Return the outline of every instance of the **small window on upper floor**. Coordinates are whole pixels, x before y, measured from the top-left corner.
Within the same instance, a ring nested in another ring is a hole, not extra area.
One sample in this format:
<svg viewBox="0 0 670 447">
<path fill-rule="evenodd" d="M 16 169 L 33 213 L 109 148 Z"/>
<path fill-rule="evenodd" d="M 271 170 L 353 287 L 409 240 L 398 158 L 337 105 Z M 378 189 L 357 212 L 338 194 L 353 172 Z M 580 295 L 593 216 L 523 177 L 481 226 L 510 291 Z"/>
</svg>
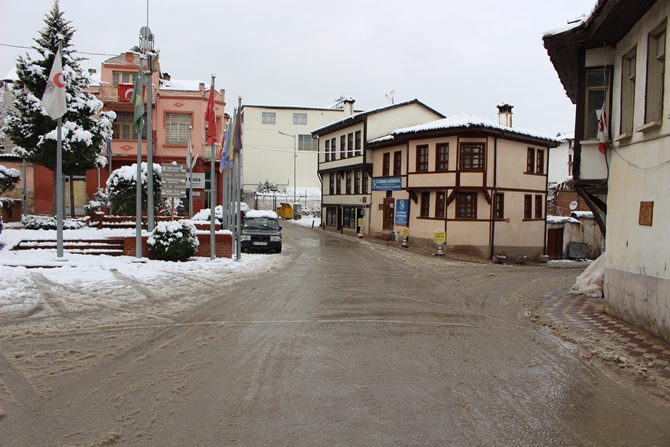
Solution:
<svg viewBox="0 0 670 447">
<path fill-rule="evenodd" d="M 657 121 L 662 121 L 665 71 L 666 26 L 666 22 L 665 21 L 649 34 L 648 41 L 647 70 L 646 100 L 645 109 L 645 124 Z"/>
<path fill-rule="evenodd" d="M 585 135 L 585 139 L 597 139 L 600 112 L 604 106 L 609 120 L 609 108 L 610 72 L 610 68 L 598 68 L 586 72 L 586 104 L 584 129 Z"/>
<path fill-rule="evenodd" d="M 293 124 L 296 125 L 306 125 L 307 123 L 307 114 L 305 113 L 293 113 Z"/>
<path fill-rule="evenodd" d="M 635 95 L 636 73 L 636 47 L 623 56 L 622 63 L 621 110 L 621 123 L 620 134 L 632 134 L 634 126 L 634 111 Z"/>
<path fill-rule="evenodd" d="M 276 124 L 276 113 L 272 112 L 262 112 L 262 124 Z"/>
</svg>

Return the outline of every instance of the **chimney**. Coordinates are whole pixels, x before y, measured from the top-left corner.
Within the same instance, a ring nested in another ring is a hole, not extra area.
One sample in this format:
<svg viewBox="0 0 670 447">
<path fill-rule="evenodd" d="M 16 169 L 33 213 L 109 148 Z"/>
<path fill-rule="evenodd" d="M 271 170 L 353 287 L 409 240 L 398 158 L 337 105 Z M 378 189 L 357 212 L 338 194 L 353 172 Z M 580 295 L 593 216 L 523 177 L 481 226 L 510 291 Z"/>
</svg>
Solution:
<svg viewBox="0 0 670 447">
<path fill-rule="evenodd" d="M 498 116 L 500 125 L 512 128 L 512 110 L 513 106 L 504 102 L 499 105 L 497 105 L 498 111 L 499 109 Z"/>
<path fill-rule="evenodd" d="M 355 100 L 350 97 L 343 100 L 344 108 L 344 112 L 346 116 L 352 116 L 354 113 L 354 106 Z"/>
</svg>

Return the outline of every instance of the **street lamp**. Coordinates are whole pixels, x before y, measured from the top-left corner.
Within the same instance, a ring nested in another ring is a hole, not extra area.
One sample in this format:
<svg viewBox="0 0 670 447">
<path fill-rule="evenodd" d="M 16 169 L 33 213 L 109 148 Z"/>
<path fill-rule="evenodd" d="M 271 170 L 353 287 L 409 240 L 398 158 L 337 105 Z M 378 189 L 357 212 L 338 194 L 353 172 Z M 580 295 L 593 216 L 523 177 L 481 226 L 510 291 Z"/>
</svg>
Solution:
<svg viewBox="0 0 670 447">
<path fill-rule="evenodd" d="M 293 135 L 278 131 L 278 133 L 285 136 L 292 137 L 294 140 L 294 182 L 293 186 L 294 192 L 293 196 L 294 196 L 293 204 L 295 205 L 296 201 L 296 193 L 297 189 L 296 180 L 296 168 L 297 150 L 296 139 L 296 135 Z"/>
</svg>

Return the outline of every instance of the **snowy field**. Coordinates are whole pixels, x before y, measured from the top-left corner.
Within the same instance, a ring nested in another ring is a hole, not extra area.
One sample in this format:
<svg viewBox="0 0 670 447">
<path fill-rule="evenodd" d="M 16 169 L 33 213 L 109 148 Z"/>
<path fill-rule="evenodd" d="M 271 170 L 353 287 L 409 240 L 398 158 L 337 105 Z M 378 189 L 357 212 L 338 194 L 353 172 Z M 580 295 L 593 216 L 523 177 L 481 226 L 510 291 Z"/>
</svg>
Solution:
<svg viewBox="0 0 670 447">
<path fill-rule="evenodd" d="M 284 255 L 249 254 L 243 253 L 239 261 L 227 258 L 192 257 L 188 262 L 153 261 L 145 258 L 143 262 L 136 262 L 136 258 L 127 256 L 106 256 L 65 253 L 59 260 L 55 249 L 10 250 L 23 239 L 56 240 L 56 231 L 40 230 L 27 230 L 7 224 L 0 236 L 0 337 L 4 338 L 36 331 L 44 333 L 84 329 L 92 326 L 137 325 L 171 318 L 211 297 L 212 286 L 220 285 L 222 290 L 231 282 L 276 269 L 291 258 Z M 64 240 L 108 237 L 135 236 L 135 230 L 88 229 L 64 230 Z M 289 224 L 312 226 L 313 219 L 306 218 Z"/>
</svg>

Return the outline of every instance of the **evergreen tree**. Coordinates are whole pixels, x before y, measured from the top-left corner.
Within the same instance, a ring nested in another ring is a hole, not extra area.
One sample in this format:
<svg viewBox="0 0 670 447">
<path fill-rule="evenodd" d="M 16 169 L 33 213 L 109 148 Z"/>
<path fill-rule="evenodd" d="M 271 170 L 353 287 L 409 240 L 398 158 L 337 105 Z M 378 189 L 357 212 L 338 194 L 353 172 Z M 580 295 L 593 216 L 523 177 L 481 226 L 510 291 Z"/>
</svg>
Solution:
<svg viewBox="0 0 670 447">
<path fill-rule="evenodd" d="M 14 152 L 27 160 L 54 171 L 52 210 L 56 214 L 56 175 L 57 121 L 49 117 L 41 101 L 58 46 L 62 41 L 63 70 L 66 87 L 67 112 L 62 118 L 62 173 L 70 177 L 72 186 L 72 175 L 82 175 L 86 170 L 105 166 L 104 148 L 107 140 L 112 138 L 112 124 L 115 117 L 114 112 L 101 112 L 103 103 L 83 90 L 90 85 L 90 78 L 78 65 L 83 58 L 75 56 L 71 43 L 75 29 L 66 21 L 56 0 L 53 7 L 45 17 L 46 26 L 35 41 L 37 45 L 33 47 L 43 58 L 33 61 L 28 54 L 17 59 L 16 70 L 19 80 L 15 93 L 14 110 L 8 110 L 5 131 L 16 145 Z"/>
</svg>

